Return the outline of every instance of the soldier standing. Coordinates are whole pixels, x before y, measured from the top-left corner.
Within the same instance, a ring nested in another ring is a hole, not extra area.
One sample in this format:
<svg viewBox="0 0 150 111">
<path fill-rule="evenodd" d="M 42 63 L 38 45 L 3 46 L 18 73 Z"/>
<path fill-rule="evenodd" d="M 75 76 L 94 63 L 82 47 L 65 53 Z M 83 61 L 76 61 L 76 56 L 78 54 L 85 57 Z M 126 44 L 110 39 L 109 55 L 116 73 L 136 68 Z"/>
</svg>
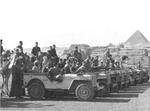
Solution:
<svg viewBox="0 0 150 111">
<path fill-rule="evenodd" d="M 50 48 L 47 52 L 47 55 L 48 59 L 52 59 L 52 51 L 53 47 L 51 45 Z"/>
<path fill-rule="evenodd" d="M 2 65 L 2 53 L 3 51 L 2 40 L 0 40 L 0 68 Z"/>
<path fill-rule="evenodd" d="M 56 45 L 54 44 L 52 48 L 52 52 L 51 50 L 53 60 L 53 64 L 56 65 L 59 61 L 59 57 L 57 55 L 56 49 Z"/>
<path fill-rule="evenodd" d="M 18 49 L 16 49 L 15 58 L 12 68 L 12 85 L 10 95 L 10 97 L 16 97 L 18 99 L 22 98 L 21 95 L 22 97 L 25 93 L 23 87 L 22 89 L 23 81 L 23 73 L 22 64 L 23 64 L 22 60 L 22 56 L 20 56 L 20 53 Z"/>
<path fill-rule="evenodd" d="M 19 45 L 16 47 L 19 48 L 21 52 L 20 53 L 22 56 L 23 52 L 23 42 L 21 41 L 19 41 Z"/>
<path fill-rule="evenodd" d="M 34 56 L 38 57 L 38 54 L 41 50 L 39 46 L 38 47 L 38 42 L 35 42 L 35 47 L 32 48 L 32 52 L 31 52 Z"/>
<path fill-rule="evenodd" d="M 76 58 L 78 58 L 78 47 L 76 45 L 74 52 L 73 51 L 73 56 Z"/>
<path fill-rule="evenodd" d="M 38 57 L 38 55 L 41 50 L 39 46 L 38 47 L 38 42 L 35 42 L 35 47 L 33 47 L 31 52 L 32 54 L 32 56 L 31 61 L 34 62 Z"/>
<path fill-rule="evenodd" d="M 2 43 L 4 41 L 0 40 L 0 48 L 1 46 L 0 50 L 1 56 L 2 54 L 3 50 L 4 52 L 3 48 Z"/>
<path fill-rule="evenodd" d="M 54 44 L 53 43 L 52 51 L 52 55 L 53 57 L 57 57 L 56 49 L 56 45 Z"/>
</svg>

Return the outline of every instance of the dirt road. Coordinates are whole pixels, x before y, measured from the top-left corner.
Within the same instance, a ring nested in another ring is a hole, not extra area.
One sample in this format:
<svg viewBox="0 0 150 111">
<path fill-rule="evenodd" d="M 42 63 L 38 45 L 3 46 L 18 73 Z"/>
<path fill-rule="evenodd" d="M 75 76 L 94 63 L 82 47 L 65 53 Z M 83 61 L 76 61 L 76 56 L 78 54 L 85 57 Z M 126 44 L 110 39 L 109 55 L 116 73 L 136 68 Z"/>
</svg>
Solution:
<svg viewBox="0 0 150 111">
<path fill-rule="evenodd" d="M 58 98 L 46 100 L 37 101 L 33 100 L 30 100 L 30 98 L 26 98 L 21 100 L 17 100 L 13 98 L 1 98 L 0 110 L 13 110 L 30 111 L 28 110 L 37 111 L 43 111 L 47 110 L 52 111 L 150 111 L 150 83 L 145 83 L 145 84 L 134 86 L 132 86 L 129 88 L 119 91 L 119 93 L 111 93 L 109 97 L 105 97 L 97 98 L 95 100 L 87 102 L 78 101 L 76 98 L 68 97 Z"/>
</svg>

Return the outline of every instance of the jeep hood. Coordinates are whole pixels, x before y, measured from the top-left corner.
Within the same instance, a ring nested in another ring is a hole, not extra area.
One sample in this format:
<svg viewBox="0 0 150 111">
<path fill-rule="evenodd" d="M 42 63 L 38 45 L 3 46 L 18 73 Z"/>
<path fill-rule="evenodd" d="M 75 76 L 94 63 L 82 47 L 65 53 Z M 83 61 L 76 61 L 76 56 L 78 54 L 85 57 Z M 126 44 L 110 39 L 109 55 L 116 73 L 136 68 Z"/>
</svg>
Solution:
<svg viewBox="0 0 150 111">
<path fill-rule="evenodd" d="M 69 78 L 73 78 L 79 80 L 90 80 L 94 77 L 96 77 L 96 75 L 82 74 L 65 74 L 64 76 Z"/>
</svg>

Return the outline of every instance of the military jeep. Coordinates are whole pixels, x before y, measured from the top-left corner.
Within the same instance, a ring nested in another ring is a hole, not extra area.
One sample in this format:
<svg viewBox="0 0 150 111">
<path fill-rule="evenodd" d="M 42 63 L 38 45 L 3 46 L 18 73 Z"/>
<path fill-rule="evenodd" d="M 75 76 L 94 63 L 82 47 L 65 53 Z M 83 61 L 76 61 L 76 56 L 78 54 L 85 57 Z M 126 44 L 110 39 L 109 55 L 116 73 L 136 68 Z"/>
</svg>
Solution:
<svg viewBox="0 0 150 111">
<path fill-rule="evenodd" d="M 80 100 L 90 100 L 97 96 L 97 93 L 105 88 L 105 85 L 101 83 L 106 79 L 106 75 L 104 74 L 95 73 L 91 72 L 88 72 L 83 74 L 82 73 L 78 74 L 65 74 L 58 77 L 57 79 L 53 80 L 48 76 L 50 74 L 48 73 L 24 73 L 24 88 L 27 88 L 28 95 L 32 98 L 35 99 L 43 99 L 44 97 L 51 96 L 52 91 L 53 92 L 56 93 L 58 92 L 63 94 L 74 95 Z"/>
<path fill-rule="evenodd" d="M 145 83 L 149 81 L 149 71 L 145 69 L 141 70 L 143 71 L 143 82 Z"/>
<path fill-rule="evenodd" d="M 138 83 L 139 84 L 143 84 L 141 83 L 145 82 L 149 80 L 148 72 L 147 72 L 143 69 L 141 70 L 137 68 L 137 67 L 133 65 L 131 68 L 131 69 L 135 76 L 136 80 L 136 85 Z"/>
<path fill-rule="evenodd" d="M 117 71 L 118 70 L 112 69 L 114 70 L 108 70 L 107 73 L 110 79 L 110 92 L 118 92 L 119 91 L 119 87 L 118 83 L 119 79 L 119 75 Z"/>
</svg>

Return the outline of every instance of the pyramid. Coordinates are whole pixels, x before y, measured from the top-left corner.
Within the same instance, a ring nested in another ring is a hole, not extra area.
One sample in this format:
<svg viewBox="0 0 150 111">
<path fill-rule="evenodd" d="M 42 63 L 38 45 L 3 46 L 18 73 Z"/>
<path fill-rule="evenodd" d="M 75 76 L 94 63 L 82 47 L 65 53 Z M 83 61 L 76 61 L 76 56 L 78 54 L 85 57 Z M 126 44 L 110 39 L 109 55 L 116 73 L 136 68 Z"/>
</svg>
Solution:
<svg viewBox="0 0 150 111">
<path fill-rule="evenodd" d="M 124 46 L 127 48 L 143 48 L 149 46 L 150 46 L 150 43 L 142 33 L 138 30 L 124 43 Z"/>
</svg>

